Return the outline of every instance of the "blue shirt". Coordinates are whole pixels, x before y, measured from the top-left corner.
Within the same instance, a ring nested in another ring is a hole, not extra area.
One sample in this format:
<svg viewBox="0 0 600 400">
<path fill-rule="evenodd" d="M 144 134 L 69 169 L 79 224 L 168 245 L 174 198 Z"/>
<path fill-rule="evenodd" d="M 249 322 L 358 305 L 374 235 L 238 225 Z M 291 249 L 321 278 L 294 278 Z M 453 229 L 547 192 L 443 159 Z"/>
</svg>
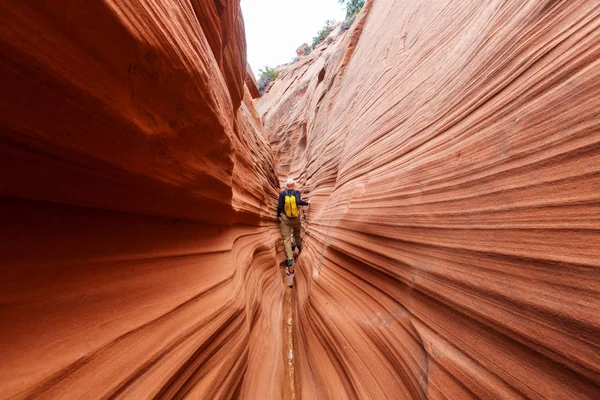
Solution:
<svg viewBox="0 0 600 400">
<path fill-rule="evenodd" d="M 301 197 L 301 192 L 296 190 L 285 190 L 280 193 L 278 202 L 277 213 L 277 218 L 282 213 L 284 208 L 285 196 L 288 195 L 286 196 L 294 195 L 296 199 L 296 204 L 299 205 L 306 206 L 310 204 L 302 200 Z"/>
</svg>

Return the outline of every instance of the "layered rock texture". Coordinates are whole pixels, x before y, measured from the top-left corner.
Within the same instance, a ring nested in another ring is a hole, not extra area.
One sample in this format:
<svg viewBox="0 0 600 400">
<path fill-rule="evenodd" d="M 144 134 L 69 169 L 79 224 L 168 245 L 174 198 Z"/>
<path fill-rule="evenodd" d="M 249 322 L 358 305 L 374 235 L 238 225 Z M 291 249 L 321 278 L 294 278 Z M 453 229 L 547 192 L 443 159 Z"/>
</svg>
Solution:
<svg viewBox="0 0 600 400">
<path fill-rule="evenodd" d="M 351 28 L 288 67 L 261 99 L 246 61 L 243 23 L 238 0 L 109 0 L 50 2 L 13 0 L 0 3 L 0 352 L 0 398 L 78 398 L 415 399 L 521 398 L 600 399 L 600 7 L 595 0 L 567 1 L 368 1 Z M 281 237 L 273 218 L 280 178 L 297 177 L 305 196 L 314 201 L 303 217 L 305 248 L 297 267 L 293 296 L 283 290 Z"/>
<path fill-rule="evenodd" d="M 244 31 L 238 1 L 105 0 L 65 2 L 5 1 L 0 4 L 1 78 L 0 117 L 0 398 L 201 398 L 284 398 L 288 393 L 283 281 L 277 273 L 277 227 L 272 223 L 278 187 L 268 141 L 249 94 L 258 92 L 246 68 Z"/>
<path fill-rule="evenodd" d="M 306 247 L 296 271 L 297 281 L 294 330 L 296 394 L 304 399 L 422 399 L 515 398 L 600 399 L 600 7 L 597 1 L 375 1 L 369 1 L 350 30 L 284 70 L 268 93 L 256 101 L 272 145 L 280 179 L 290 175 L 300 180 L 304 195 L 313 200 L 304 222 Z"/>
</svg>

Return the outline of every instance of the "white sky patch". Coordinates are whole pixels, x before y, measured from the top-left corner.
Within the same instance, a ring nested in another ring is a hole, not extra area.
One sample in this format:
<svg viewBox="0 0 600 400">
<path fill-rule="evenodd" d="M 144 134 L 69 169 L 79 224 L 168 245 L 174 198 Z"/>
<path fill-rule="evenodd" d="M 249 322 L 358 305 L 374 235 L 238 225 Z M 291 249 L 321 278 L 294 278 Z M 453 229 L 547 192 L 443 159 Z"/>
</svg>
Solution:
<svg viewBox="0 0 600 400">
<path fill-rule="evenodd" d="M 313 38 L 324 25 L 326 20 L 333 19 L 339 22 L 345 19 L 345 6 L 339 4 L 337 0 L 241 0 L 241 6 L 244 18 L 247 42 L 248 60 L 256 76 L 259 70 L 266 65 L 273 67 L 290 62 L 296 55 L 295 50 L 304 43 L 311 44 Z"/>
</svg>

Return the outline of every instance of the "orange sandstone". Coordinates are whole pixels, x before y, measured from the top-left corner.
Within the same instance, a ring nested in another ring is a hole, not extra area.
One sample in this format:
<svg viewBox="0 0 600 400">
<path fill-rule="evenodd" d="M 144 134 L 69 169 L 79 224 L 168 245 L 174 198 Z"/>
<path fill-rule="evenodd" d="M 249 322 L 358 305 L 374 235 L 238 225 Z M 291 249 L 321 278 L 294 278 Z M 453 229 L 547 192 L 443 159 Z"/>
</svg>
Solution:
<svg viewBox="0 0 600 400">
<path fill-rule="evenodd" d="M 299 178 L 307 196 L 313 199 L 305 226 L 306 248 L 296 273 L 295 373 L 300 398 L 417 399 L 517 398 L 600 399 L 600 62 L 600 9 L 595 1 L 438 2 L 415 0 L 411 1 L 368 1 L 352 28 L 330 45 L 289 66 L 256 105 L 269 134 L 280 179 L 288 175 Z"/>
</svg>

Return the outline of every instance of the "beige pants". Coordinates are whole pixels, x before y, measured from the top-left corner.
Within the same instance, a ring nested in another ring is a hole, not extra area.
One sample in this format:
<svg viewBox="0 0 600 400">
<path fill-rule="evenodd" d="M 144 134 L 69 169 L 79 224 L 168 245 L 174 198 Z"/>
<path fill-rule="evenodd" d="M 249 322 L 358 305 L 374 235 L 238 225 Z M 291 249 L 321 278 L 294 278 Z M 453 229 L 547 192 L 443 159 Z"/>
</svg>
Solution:
<svg viewBox="0 0 600 400">
<path fill-rule="evenodd" d="M 292 230 L 294 235 L 294 241 L 296 246 L 301 245 L 301 222 L 300 217 L 296 218 L 289 218 L 283 213 L 281 213 L 280 216 L 281 223 L 280 227 L 284 242 L 285 253 L 288 260 L 293 259 L 293 256 L 291 240 Z"/>
</svg>

